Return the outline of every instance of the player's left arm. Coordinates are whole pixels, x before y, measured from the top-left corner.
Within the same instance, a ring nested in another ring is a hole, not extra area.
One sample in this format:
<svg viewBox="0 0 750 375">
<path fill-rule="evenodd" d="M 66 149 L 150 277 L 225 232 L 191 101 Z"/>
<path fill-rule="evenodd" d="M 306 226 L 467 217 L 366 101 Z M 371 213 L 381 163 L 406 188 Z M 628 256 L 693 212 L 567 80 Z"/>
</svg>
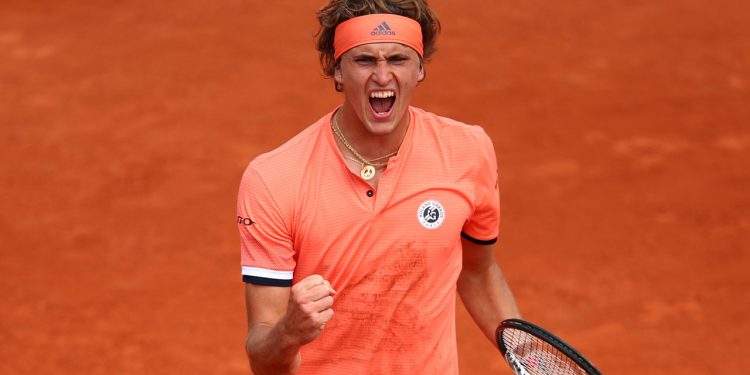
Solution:
<svg viewBox="0 0 750 375">
<path fill-rule="evenodd" d="M 520 318 L 521 314 L 508 284 L 495 258 L 493 245 L 480 245 L 462 237 L 463 257 L 463 267 L 457 282 L 457 290 L 466 308 L 487 338 L 496 346 L 495 331 L 497 326 L 502 320 L 512 318 Z"/>
</svg>

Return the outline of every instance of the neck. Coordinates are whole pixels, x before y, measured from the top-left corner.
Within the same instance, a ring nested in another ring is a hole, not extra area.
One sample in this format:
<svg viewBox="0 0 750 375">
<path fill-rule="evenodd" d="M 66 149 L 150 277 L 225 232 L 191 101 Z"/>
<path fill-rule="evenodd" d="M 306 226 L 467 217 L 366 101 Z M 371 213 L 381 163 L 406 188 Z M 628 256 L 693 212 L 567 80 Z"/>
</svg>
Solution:
<svg viewBox="0 0 750 375">
<path fill-rule="evenodd" d="M 375 159 L 398 150 L 406 135 L 410 120 L 410 115 L 408 109 L 402 116 L 393 130 L 384 134 L 378 134 L 371 132 L 367 125 L 362 122 L 353 110 L 352 110 L 345 104 L 334 114 L 338 126 L 341 131 L 350 144 L 363 156 L 368 159 Z"/>
</svg>

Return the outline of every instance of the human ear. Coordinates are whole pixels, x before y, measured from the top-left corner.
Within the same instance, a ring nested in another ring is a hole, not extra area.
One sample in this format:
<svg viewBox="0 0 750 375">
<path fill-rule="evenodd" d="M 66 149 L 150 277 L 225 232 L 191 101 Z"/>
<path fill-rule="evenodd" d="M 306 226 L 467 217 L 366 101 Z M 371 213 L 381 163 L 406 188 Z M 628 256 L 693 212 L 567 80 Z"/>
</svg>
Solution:
<svg viewBox="0 0 750 375">
<path fill-rule="evenodd" d="M 343 84 L 343 75 L 341 71 L 341 66 L 339 63 L 334 69 L 334 79 L 337 85 L 337 86 Z"/>
</svg>

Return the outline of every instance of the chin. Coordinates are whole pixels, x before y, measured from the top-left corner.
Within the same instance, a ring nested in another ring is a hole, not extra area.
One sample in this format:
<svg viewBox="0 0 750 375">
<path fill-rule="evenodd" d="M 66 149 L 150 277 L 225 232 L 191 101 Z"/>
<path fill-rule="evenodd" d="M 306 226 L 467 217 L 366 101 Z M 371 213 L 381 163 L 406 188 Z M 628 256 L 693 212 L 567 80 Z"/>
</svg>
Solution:
<svg viewBox="0 0 750 375">
<path fill-rule="evenodd" d="M 399 124 L 405 115 L 407 115 L 406 111 L 398 111 L 394 108 L 385 116 L 378 116 L 370 109 L 371 112 L 366 125 L 370 133 L 377 135 L 388 135 L 394 132 L 398 128 Z"/>
<path fill-rule="evenodd" d="M 374 135 L 385 136 L 390 134 L 394 132 L 398 127 L 398 123 L 389 121 L 390 122 L 371 122 L 367 124 L 368 131 Z"/>
</svg>

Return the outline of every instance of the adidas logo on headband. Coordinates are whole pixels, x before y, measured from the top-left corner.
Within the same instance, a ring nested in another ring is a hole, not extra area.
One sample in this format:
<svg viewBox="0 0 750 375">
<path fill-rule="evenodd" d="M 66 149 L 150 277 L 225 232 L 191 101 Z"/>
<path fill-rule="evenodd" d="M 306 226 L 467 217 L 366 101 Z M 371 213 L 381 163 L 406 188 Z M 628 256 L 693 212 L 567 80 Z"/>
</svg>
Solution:
<svg viewBox="0 0 750 375">
<path fill-rule="evenodd" d="M 374 28 L 370 35 L 374 36 L 379 35 L 396 35 L 395 31 L 392 30 L 386 22 L 384 22 Z"/>
</svg>

